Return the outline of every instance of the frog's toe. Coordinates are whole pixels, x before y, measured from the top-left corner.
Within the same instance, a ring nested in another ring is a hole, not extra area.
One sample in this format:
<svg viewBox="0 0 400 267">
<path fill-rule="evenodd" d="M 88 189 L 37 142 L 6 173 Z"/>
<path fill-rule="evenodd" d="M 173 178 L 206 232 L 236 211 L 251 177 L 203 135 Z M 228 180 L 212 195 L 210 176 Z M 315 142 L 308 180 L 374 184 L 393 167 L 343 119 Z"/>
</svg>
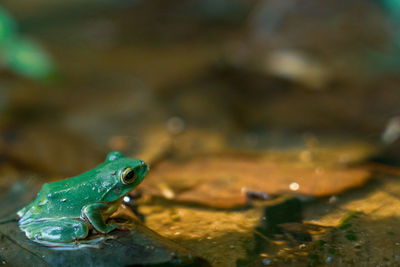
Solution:
<svg viewBox="0 0 400 267">
<path fill-rule="evenodd" d="M 28 238 L 32 240 L 38 240 L 42 239 L 42 236 L 40 232 L 30 231 L 26 231 L 25 233 Z"/>
</svg>

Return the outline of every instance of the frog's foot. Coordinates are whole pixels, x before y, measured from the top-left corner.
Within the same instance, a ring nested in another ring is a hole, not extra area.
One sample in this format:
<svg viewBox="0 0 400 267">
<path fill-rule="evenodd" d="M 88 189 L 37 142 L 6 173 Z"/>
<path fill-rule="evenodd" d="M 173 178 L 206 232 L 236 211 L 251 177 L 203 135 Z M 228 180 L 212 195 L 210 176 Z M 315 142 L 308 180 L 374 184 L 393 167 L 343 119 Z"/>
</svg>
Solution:
<svg viewBox="0 0 400 267">
<path fill-rule="evenodd" d="M 101 240 L 97 240 L 96 242 L 100 242 L 98 244 L 94 243 L 86 243 L 85 240 L 76 240 L 78 241 L 70 242 L 59 243 L 57 242 L 48 242 L 44 241 L 40 242 L 41 244 L 46 246 L 54 250 L 74 250 L 84 248 L 88 248 L 103 249 L 103 247 L 101 243 L 100 244 Z M 90 242 L 95 242 L 92 240 L 90 240 Z"/>
<path fill-rule="evenodd" d="M 119 230 L 126 231 L 130 231 L 134 229 L 135 227 L 135 225 L 130 222 L 118 222 L 117 225 L 117 229 Z"/>
<path fill-rule="evenodd" d="M 108 240 L 114 240 L 118 239 L 118 236 L 114 235 L 106 235 L 103 237 L 103 241 L 106 242 Z"/>
<path fill-rule="evenodd" d="M 26 236 L 33 241 L 40 243 L 47 246 L 74 246 L 78 240 L 86 238 L 88 234 L 88 229 L 87 225 L 83 222 L 78 220 L 70 219 L 51 219 L 45 221 L 35 222 L 25 225 L 20 225 L 21 230 L 25 232 Z"/>
<path fill-rule="evenodd" d="M 45 245 L 50 247 L 55 250 L 73 250 L 83 248 L 87 248 L 104 249 L 103 244 L 108 240 L 115 240 L 119 237 L 118 236 L 110 235 L 105 234 L 107 235 L 96 236 L 91 238 L 79 240 L 74 241 L 76 242 L 61 243 L 47 242 Z M 40 243 L 44 244 L 43 242 Z"/>
</svg>

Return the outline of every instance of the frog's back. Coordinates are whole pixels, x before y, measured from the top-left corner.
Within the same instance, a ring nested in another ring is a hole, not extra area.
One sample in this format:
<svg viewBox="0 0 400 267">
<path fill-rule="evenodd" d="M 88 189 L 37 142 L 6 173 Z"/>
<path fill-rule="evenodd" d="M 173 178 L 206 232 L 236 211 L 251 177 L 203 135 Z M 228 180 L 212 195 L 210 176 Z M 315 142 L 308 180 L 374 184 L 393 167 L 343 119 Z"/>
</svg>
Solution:
<svg viewBox="0 0 400 267">
<path fill-rule="evenodd" d="M 26 216 L 30 219 L 56 218 L 67 217 L 76 218 L 80 217 L 82 207 L 90 203 L 100 201 L 103 195 L 102 188 L 103 188 L 98 179 L 92 179 L 96 174 L 89 171 L 82 175 L 78 176 L 50 183 L 45 183 L 42 187 L 35 200 L 34 200 L 25 208 L 18 212 L 23 222 Z"/>
</svg>

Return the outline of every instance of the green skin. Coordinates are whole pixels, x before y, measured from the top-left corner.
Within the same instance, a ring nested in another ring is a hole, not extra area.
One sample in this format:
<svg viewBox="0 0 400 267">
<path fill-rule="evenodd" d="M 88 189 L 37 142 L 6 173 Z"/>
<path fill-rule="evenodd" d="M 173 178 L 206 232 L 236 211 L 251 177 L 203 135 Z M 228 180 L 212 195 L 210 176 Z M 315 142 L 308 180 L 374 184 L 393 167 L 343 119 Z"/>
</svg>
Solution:
<svg viewBox="0 0 400 267">
<path fill-rule="evenodd" d="M 109 216 L 117 210 L 122 201 L 123 197 L 139 184 L 144 178 L 149 169 L 146 163 L 138 159 L 132 159 L 124 157 L 121 153 L 116 151 L 108 154 L 105 162 L 95 168 L 77 176 L 59 181 L 50 183 L 45 183 L 42 187 L 35 200 L 17 212 L 19 218 L 19 227 L 26 235 L 30 240 L 49 246 L 73 246 L 78 245 L 78 242 L 82 244 L 94 244 L 96 240 L 87 239 L 89 230 L 93 229 L 100 233 L 106 234 L 118 227 L 116 224 L 106 223 Z M 135 175 L 133 181 L 127 184 L 122 180 L 123 172 L 128 167 L 133 168 Z"/>
</svg>

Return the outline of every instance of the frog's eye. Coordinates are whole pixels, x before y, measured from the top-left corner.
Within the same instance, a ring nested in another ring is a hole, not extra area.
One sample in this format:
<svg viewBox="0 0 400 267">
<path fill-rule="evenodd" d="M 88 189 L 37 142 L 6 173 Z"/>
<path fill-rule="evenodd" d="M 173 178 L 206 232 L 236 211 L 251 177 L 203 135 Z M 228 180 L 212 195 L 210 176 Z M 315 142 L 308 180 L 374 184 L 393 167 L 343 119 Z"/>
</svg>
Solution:
<svg viewBox="0 0 400 267">
<path fill-rule="evenodd" d="M 136 179 L 137 177 L 135 172 L 133 168 L 129 167 L 126 167 L 121 173 L 120 178 L 122 183 L 125 184 L 129 184 L 133 183 Z"/>
</svg>

